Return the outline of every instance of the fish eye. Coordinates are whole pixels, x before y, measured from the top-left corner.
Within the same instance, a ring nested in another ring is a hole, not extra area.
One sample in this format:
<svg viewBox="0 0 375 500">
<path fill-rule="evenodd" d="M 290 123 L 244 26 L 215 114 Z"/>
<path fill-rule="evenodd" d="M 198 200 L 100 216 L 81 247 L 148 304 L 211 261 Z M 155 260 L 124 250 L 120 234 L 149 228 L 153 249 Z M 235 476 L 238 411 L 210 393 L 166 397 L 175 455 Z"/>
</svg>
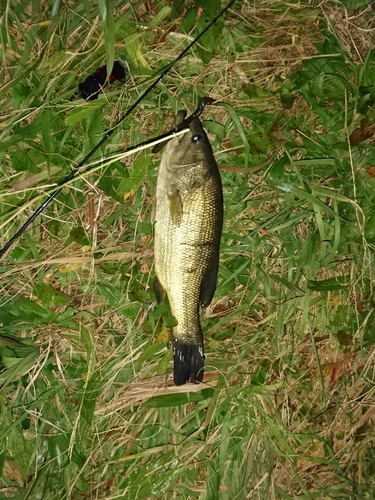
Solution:
<svg viewBox="0 0 375 500">
<path fill-rule="evenodd" d="M 200 141 L 201 137 L 199 134 L 194 134 L 192 137 L 192 142 L 197 143 Z"/>
</svg>

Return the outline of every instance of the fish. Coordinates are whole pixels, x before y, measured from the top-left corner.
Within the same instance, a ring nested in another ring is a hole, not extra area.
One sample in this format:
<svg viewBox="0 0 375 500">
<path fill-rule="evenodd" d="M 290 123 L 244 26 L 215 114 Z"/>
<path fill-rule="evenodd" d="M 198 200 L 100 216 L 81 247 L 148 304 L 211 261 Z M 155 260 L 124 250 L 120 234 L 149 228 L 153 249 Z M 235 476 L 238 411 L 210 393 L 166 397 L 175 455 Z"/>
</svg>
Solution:
<svg viewBox="0 0 375 500">
<path fill-rule="evenodd" d="M 200 311 L 211 303 L 216 288 L 219 265 L 220 242 L 223 224 L 223 190 L 218 166 L 215 160 L 209 140 L 198 117 L 193 117 L 189 122 L 187 132 L 181 136 L 172 138 L 167 144 L 162 156 L 156 184 L 156 204 L 154 214 L 154 236 L 155 294 L 159 303 L 167 297 L 171 312 L 177 323 L 172 330 L 173 359 L 174 365 L 173 375 L 175 385 L 180 386 L 187 382 L 196 383 L 202 382 L 204 371 L 204 354 L 203 335 L 200 322 Z M 180 120 L 185 117 L 181 113 Z"/>
</svg>

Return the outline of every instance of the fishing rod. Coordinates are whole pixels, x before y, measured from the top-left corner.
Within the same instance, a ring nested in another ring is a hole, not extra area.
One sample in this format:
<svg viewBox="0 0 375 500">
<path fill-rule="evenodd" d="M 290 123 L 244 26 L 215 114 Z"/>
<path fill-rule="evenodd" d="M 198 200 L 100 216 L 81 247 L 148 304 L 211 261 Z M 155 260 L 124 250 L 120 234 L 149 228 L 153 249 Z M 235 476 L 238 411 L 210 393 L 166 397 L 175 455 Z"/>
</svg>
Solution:
<svg viewBox="0 0 375 500">
<path fill-rule="evenodd" d="M 211 20 L 205 28 L 178 56 L 169 64 L 160 70 L 160 74 L 156 79 L 138 98 L 129 108 L 120 119 L 116 122 L 112 128 L 108 130 L 102 138 L 61 183 L 57 189 L 51 193 L 51 194 L 39 207 L 0 250 L 0 259 L 6 253 L 13 244 L 27 229 L 32 223 L 52 202 L 60 193 L 65 185 L 77 176 L 81 171 L 83 166 L 85 166 L 93 155 L 104 145 L 113 134 L 118 127 L 139 105 L 157 85 L 171 70 L 190 50 L 199 40 L 234 3 L 237 0 L 230 0 L 228 4 Z"/>
</svg>

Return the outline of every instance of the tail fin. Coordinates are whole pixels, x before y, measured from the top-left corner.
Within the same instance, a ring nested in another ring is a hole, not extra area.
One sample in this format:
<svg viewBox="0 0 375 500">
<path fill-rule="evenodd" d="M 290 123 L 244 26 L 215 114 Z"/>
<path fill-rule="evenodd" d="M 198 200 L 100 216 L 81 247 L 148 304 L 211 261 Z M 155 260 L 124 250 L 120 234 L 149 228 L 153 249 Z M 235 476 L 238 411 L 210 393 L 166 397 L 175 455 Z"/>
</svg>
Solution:
<svg viewBox="0 0 375 500">
<path fill-rule="evenodd" d="M 196 344 L 187 344 L 174 339 L 173 343 L 174 353 L 174 382 L 176 386 L 184 385 L 188 380 L 192 383 L 202 382 L 204 371 L 204 351 L 202 343 Z"/>
</svg>

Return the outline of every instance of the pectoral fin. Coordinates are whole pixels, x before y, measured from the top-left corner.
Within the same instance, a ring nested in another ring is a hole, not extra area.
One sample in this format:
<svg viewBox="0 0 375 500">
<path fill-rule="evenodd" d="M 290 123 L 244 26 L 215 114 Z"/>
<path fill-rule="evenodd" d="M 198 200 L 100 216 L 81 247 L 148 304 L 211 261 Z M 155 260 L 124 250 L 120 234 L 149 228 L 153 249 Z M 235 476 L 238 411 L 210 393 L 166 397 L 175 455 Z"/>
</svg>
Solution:
<svg viewBox="0 0 375 500">
<path fill-rule="evenodd" d="M 173 225 L 180 226 L 182 220 L 183 210 L 183 205 L 181 196 L 179 191 L 175 185 L 171 185 L 168 191 L 167 195 L 171 218 Z"/>
<path fill-rule="evenodd" d="M 203 308 L 207 307 L 211 302 L 216 289 L 217 282 L 218 268 L 219 261 L 217 256 L 205 272 L 202 281 L 200 293 L 200 303 Z"/>
</svg>

